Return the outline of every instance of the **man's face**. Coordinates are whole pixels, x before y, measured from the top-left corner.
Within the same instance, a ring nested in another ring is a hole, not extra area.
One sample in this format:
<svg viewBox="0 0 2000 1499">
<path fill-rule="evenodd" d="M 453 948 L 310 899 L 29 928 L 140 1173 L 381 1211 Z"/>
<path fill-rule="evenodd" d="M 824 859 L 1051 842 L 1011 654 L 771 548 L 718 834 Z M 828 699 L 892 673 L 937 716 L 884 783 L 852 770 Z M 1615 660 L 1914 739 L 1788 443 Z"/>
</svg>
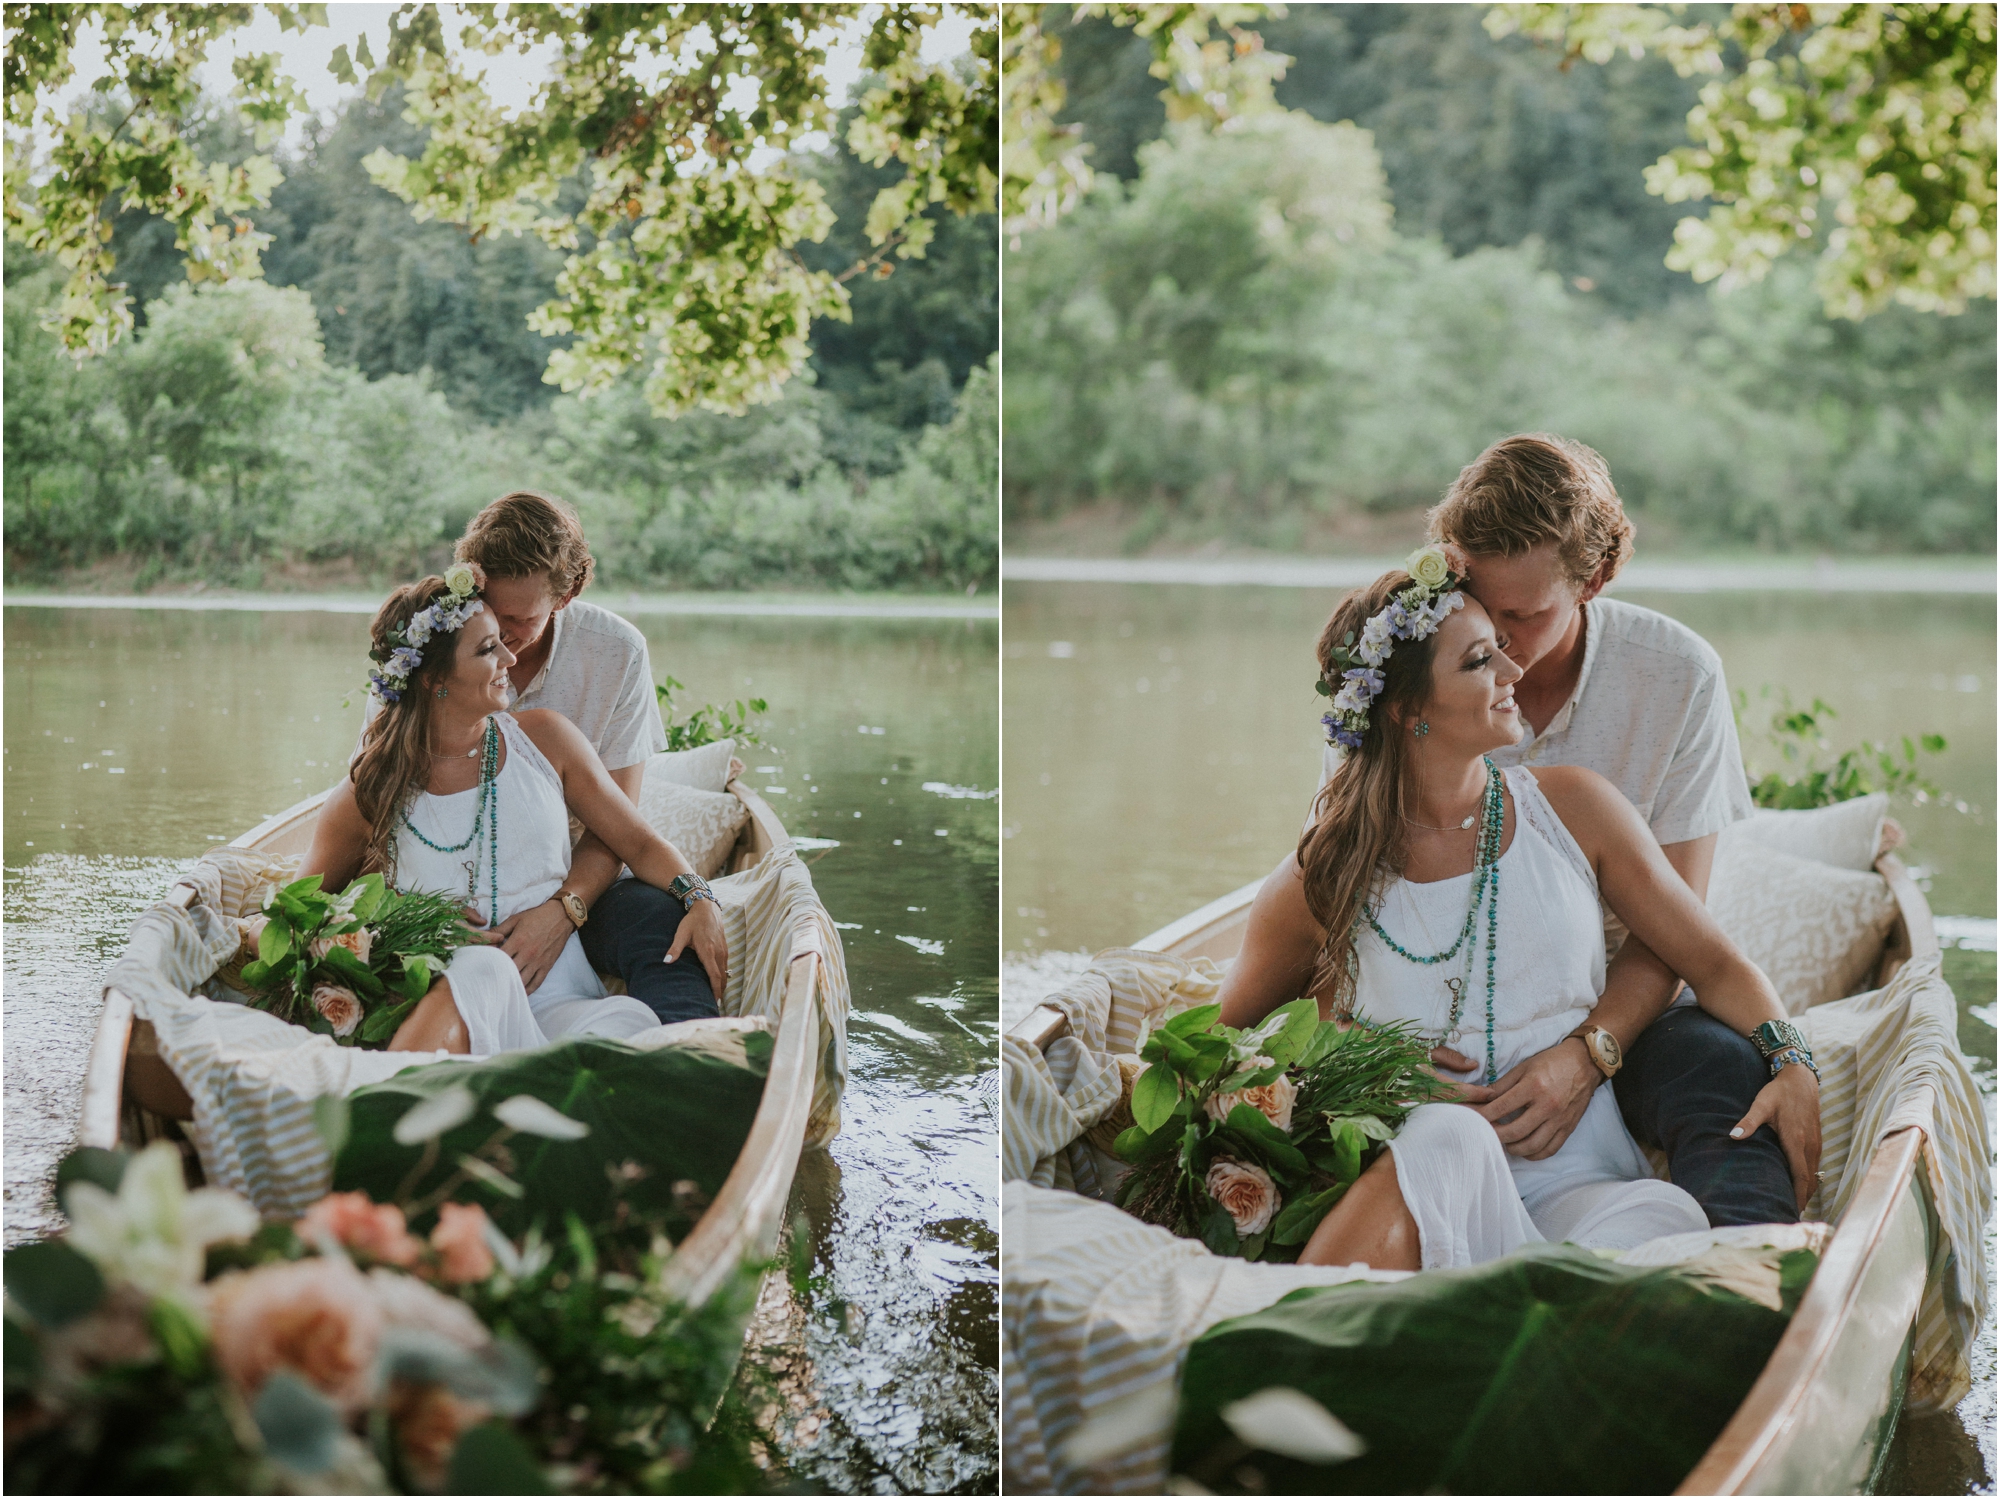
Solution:
<svg viewBox="0 0 2000 1499">
<path fill-rule="evenodd" d="M 1565 573 L 1553 543 L 1544 543 L 1514 557 L 1473 556 L 1467 590 L 1491 616 L 1500 647 L 1524 672 L 1530 669 L 1562 641 L 1588 591 L 1580 589 Z"/>
<path fill-rule="evenodd" d="M 521 577 L 504 579 L 490 578 L 481 594 L 500 627 L 502 640 L 510 652 L 520 655 L 541 640 L 560 604 L 552 592 L 550 574 L 545 570 Z"/>
</svg>

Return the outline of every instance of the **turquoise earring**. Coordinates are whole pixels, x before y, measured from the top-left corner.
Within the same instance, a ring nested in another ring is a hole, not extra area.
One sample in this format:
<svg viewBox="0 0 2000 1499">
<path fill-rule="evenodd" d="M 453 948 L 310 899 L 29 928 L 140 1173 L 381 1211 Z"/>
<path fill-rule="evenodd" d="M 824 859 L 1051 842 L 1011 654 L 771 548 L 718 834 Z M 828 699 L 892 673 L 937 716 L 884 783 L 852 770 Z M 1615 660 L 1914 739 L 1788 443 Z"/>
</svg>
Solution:
<svg viewBox="0 0 2000 1499">
<path fill-rule="evenodd" d="M 1413 737 L 1424 737 L 1429 733 L 1430 729 L 1427 721 L 1421 721 L 1413 728 Z"/>
<path fill-rule="evenodd" d="M 441 699 L 446 697 L 448 695 L 446 689 L 442 687 L 436 690 L 436 696 Z"/>
</svg>

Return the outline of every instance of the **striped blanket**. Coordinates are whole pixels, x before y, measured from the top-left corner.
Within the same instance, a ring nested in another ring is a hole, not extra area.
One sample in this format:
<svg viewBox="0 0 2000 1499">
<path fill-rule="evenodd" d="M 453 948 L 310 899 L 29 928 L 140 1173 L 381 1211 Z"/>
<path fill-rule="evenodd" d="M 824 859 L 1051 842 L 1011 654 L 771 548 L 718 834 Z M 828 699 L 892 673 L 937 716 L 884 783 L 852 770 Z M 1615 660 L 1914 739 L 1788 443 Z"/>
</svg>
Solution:
<svg viewBox="0 0 2000 1499">
<path fill-rule="evenodd" d="M 333 1163 L 313 1123 L 313 1100 L 347 1092 L 445 1056 L 352 1049 L 246 1006 L 203 997 L 202 987 L 240 942 L 236 918 L 255 909 L 266 885 L 291 879 L 296 866 L 271 863 L 252 850 L 213 849 L 185 879 L 199 894 L 187 910 L 164 902 L 150 908 L 135 922 L 127 948 L 105 979 L 133 1001 L 137 1017 L 153 1024 L 160 1054 L 194 1099 L 191 1131 L 208 1183 L 240 1193 L 268 1218 L 294 1217 L 328 1191 Z M 822 962 L 818 1000 L 828 1043 L 807 1126 L 807 1142 L 823 1144 L 837 1132 L 847 1068 L 845 1025 L 850 995 L 839 935 L 817 897 L 805 867 L 789 844 L 776 848 L 752 869 L 714 882 L 732 958 L 730 984 L 720 1003 L 725 1016 L 779 1020 L 795 925 L 804 920 L 818 928 Z M 698 1040 L 708 1022 L 694 1021 L 633 1037 L 639 1046 Z"/>
<path fill-rule="evenodd" d="M 1189 1343 L 1215 1322 L 1269 1305 L 1296 1288 L 1354 1279 L 1353 1270 L 1253 1264 L 1214 1257 L 1203 1246 L 1139 1222 L 1104 1203 L 1113 1164 L 1087 1132 L 1117 1104 L 1121 1089 L 1116 1053 L 1131 1050 L 1142 1025 L 1212 999 L 1221 975 L 1213 963 L 1130 949 L 1100 953 L 1086 972 L 1045 1001 L 1068 1015 L 1072 1033 L 1042 1053 L 1011 1036 L 1003 1041 L 1004 1142 L 1002 1321 L 1005 1485 L 1030 1492 L 1158 1493 L 1165 1479 L 1176 1383 Z M 1948 1408 L 1969 1388 L 1968 1351 L 1991 1302 L 1982 1246 L 1992 1207 L 1991 1130 L 1955 1033 L 1955 1007 L 1934 955 L 1908 963 L 1887 988 L 1819 1006 L 1799 1019 L 1823 1071 L 1824 1184 L 1807 1217 L 1834 1220 L 1852 1198 L 1877 1143 L 1910 1123 L 1925 1126 L 1924 1158 L 1941 1229 L 1928 1286 L 1917 1316 L 1908 1399 L 1912 1409 Z"/>
</svg>

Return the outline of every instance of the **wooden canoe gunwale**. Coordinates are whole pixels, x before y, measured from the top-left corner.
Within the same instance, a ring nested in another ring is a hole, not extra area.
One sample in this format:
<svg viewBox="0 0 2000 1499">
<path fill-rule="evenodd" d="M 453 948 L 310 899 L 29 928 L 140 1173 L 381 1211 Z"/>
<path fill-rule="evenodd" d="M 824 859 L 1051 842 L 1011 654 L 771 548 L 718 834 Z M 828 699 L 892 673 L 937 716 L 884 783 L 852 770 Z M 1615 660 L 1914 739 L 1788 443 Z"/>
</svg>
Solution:
<svg viewBox="0 0 2000 1499">
<path fill-rule="evenodd" d="M 1796 1492 L 1786 1484 L 1786 1457 L 1795 1442 L 1827 1434 L 1811 1427 L 1818 1393 L 1835 1384 L 1853 1385 L 1851 1371 L 1836 1367 L 1842 1335 L 1869 1286 L 1871 1271 L 1894 1275 L 1898 1267 L 1887 1258 L 1901 1213 L 1922 1212 L 1924 1234 L 1936 1232 L 1922 1157 L 1926 1128 L 1914 1125 L 1887 1135 L 1873 1151 L 1860 1186 L 1841 1217 L 1812 1282 L 1756 1383 L 1703 1458 L 1675 1492 L 1686 1495 Z M 1186 958 L 1234 956 L 1262 880 L 1241 887 L 1138 940 L 1132 947 Z M 1873 973 L 1871 987 L 1884 987 L 1907 961 L 1939 952 L 1934 920 L 1923 894 L 1898 857 L 1884 853 L 1873 866 L 1889 887 L 1898 909 Z M 1010 1028 L 1009 1035 L 1042 1049 L 1069 1030 L 1067 1016 L 1044 1003 Z M 1900 1286 L 1913 1319 L 1924 1284 Z M 1883 1385 L 1899 1387 L 1897 1366 L 1883 1370 Z M 1876 1453 L 1864 1467 L 1863 1480 L 1880 1462 Z"/>
<path fill-rule="evenodd" d="M 763 1095 L 743 1148 L 714 1200 L 668 1264 L 666 1276 L 673 1295 L 697 1305 L 723 1284 L 738 1265 L 772 1258 L 804 1138 L 823 1048 L 816 1000 L 822 964 L 820 928 L 808 916 L 795 924 L 783 1004 Z M 131 998 L 110 986 L 86 1067 L 77 1140 L 80 1145 L 116 1150 L 126 1134 L 125 1115 L 134 1103 L 164 1130 L 164 1119 L 192 1119 L 192 1105 L 179 1113 L 142 1072 L 150 1024 L 135 1019 Z M 731 873 L 748 869 L 791 838 L 764 798 L 734 779 L 727 788 L 751 814 L 726 862 Z M 328 792 L 318 793 L 255 826 L 228 845 L 279 854 L 301 853 Z M 197 896 L 193 887 L 182 882 L 169 890 L 166 901 L 186 909 Z M 178 1089 L 178 1083 L 160 1062 L 156 1068 Z M 147 1109 L 145 1104 L 166 1102 L 168 1109 Z"/>
</svg>

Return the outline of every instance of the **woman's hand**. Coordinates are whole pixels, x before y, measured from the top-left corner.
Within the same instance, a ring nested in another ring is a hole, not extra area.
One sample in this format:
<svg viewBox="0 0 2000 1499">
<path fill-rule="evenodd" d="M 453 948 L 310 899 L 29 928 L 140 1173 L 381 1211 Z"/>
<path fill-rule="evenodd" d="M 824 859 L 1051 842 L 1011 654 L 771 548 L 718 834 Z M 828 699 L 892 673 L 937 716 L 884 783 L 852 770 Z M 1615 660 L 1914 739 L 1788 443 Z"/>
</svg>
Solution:
<svg viewBox="0 0 2000 1499">
<path fill-rule="evenodd" d="M 1817 1186 L 1821 1146 L 1819 1081 L 1807 1066 L 1790 1062 L 1758 1094 L 1749 1111 L 1730 1132 L 1733 1139 L 1748 1139 L 1760 1125 L 1770 1124 L 1778 1136 L 1792 1174 L 1798 1205 L 1802 1212 Z"/>
<path fill-rule="evenodd" d="M 679 923 L 673 943 L 663 960 L 673 964 L 690 944 L 709 978 L 718 1003 L 727 989 L 729 974 L 729 957 L 726 938 L 717 903 L 713 900 L 696 900 Z"/>
</svg>

